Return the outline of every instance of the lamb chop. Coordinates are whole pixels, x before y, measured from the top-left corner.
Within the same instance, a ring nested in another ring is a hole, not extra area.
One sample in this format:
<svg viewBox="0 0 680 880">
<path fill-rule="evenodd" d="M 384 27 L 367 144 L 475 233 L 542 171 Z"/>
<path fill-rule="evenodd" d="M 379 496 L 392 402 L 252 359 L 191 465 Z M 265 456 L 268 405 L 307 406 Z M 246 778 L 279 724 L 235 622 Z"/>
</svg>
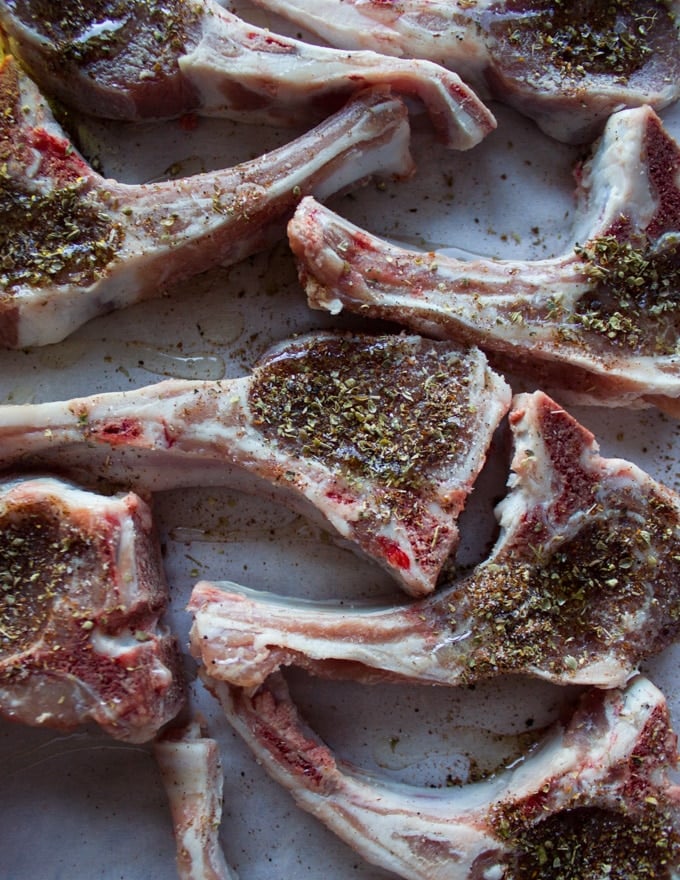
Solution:
<svg viewBox="0 0 680 880">
<path fill-rule="evenodd" d="M 91 720 L 119 740 L 146 742 L 183 707 L 184 687 L 177 642 L 159 622 L 168 600 L 159 546 L 147 504 L 132 492 L 105 497 L 51 477 L 9 479 L 0 488 L 0 713 L 13 720 L 32 725 L 69 729 Z"/>
<path fill-rule="evenodd" d="M 126 185 L 101 177 L 76 153 L 33 84 L 9 57 L 0 66 L 0 147 L 2 174 L 0 182 L 0 345 L 13 348 L 58 342 L 90 318 L 162 293 L 169 285 L 218 265 L 230 265 L 270 245 L 285 232 L 285 224 L 302 194 L 313 192 L 321 199 L 377 172 L 406 176 L 413 169 L 408 150 L 407 112 L 402 102 L 381 91 L 366 91 L 313 130 L 289 144 L 234 168 L 146 185 Z"/>
<path fill-rule="evenodd" d="M 618 0 L 606 3 L 596 0 L 573 3 L 565 0 L 405 0 L 398 3 L 365 0 L 253 0 L 257 5 L 273 11 L 319 36 L 328 44 L 344 48 L 371 48 L 387 55 L 429 59 L 458 72 L 482 97 L 492 97 L 511 106 L 536 122 L 544 132 L 562 141 L 574 143 L 593 140 L 612 111 L 647 104 L 661 110 L 680 96 L 680 47 L 677 24 L 678 0 Z"/>
<path fill-rule="evenodd" d="M 182 880 L 237 880 L 228 866 L 219 842 L 219 829 L 222 811 L 223 776 L 218 746 L 215 740 L 202 734 L 199 723 L 195 721 L 183 728 L 169 731 L 154 743 L 154 752 L 168 796 L 176 839 L 178 876 Z"/>
<path fill-rule="evenodd" d="M 407 250 L 379 239 L 306 198 L 289 225 L 289 238 L 311 306 L 338 314 L 344 307 L 365 316 L 392 319 L 429 336 L 462 340 L 483 347 L 494 365 L 531 380 L 566 402 L 628 406 L 657 405 L 671 413 L 680 413 L 680 249 L 680 149 L 650 107 L 619 112 L 612 117 L 597 148 L 579 172 L 578 202 L 573 247 L 561 256 L 532 261 L 478 259 L 458 260 L 439 253 Z"/>
<path fill-rule="evenodd" d="M 258 363 L 250 376 L 224 381 L 169 380 L 137 390 L 109 393 L 62 402 L 0 407 L 0 467 L 53 467 L 86 481 L 88 475 L 152 490 L 187 485 L 245 485 L 238 475 L 251 475 L 244 488 L 265 490 L 297 509 L 313 514 L 392 573 L 407 592 L 417 595 L 431 591 L 458 538 L 457 519 L 486 456 L 493 432 L 510 405 L 510 388 L 488 368 L 480 351 L 412 337 L 386 335 L 377 337 L 319 332 L 275 346 Z"/>
<path fill-rule="evenodd" d="M 193 113 L 281 125 L 312 125 L 336 110 L 361 87 L 392 86 L 398 92 L 415 96 L 423 102 L 444 141 L 454 149 L 470 149 L 496 127 L 492 114 L 456 74 L 429 61 L 400 59 L 366 51 L 351 52 L 315 46 L 248 24 L 213 0 L 157 2 L 153 0 L 130 0 L 89 4 L 74 0 L 57 5 L 36 0 L 0 0 L 0 22 L 9 47 L 47 94 L 54 95 L 66 104 L 87 113 L 121 120 L 140 120 Z"/>
<path fill-rule="evenodd" d="M 586 692 L 568 720 L 556 724 L 543 741 L 511 769 L 460 788 L 437 788 L 400 785 L 344 764 L 303 724 L 281 678 L 274 677 L 253 694 L 226 684 L 206 679 L 230 721 L 271 776 L 289 790 L 298 805 L 321 821 L 367 860 L 410 880 L 519 880 L 552 877 L 562 880 L 628 880 L 633 877 L 675 880 L 680 870 L 680 788 L 668 779 L 677 762 L 676 743 L 664 697 L 648 680 L 637 676 L 624 690 Z"/>
<path fill-rule="evenodd" d="M 594 436 L 542 392 L 516 396 L 509 418 L 515 441 L 511 490 L 496 508 L 502 531 L 490 556 L 468 575 L 420 602 L 390 606 L 332 606 L 259 594 L 230 584 L 198 583 L 188 605 L 194 616 L 190 645 L 212 678 L 252 688 L 284 664 L 298 664 L 317 674 L 366 681 L 400 680 L 423 684 L 460 685 L 508 673 L 522 673 L 561 684 L 590 684 L 608 688 L 624 685 L 642 659 L 664 648 L 680 634 L 680 498 L 627 461 L 601 458 Z"/>
</svg>

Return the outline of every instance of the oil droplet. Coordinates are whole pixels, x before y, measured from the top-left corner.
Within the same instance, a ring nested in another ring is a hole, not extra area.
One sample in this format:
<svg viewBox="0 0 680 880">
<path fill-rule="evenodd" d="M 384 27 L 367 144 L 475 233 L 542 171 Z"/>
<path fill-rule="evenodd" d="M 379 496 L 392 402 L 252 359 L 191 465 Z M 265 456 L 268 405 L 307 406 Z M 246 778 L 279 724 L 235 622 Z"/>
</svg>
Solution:
<svg viewBox="0 0 680 880">
<path fill-rule="evenodd" d="M 19 405 L 20 404 L 29 404 L 35 402 L 36 389 L 34 384 L 24 384 L 22 383 L 14 387 L 4 398 L 3 403 Z"/>
<path fill-rule="evenodd" d="M 64 340 L 57 345 L 47 346 L 39 351 L 40 366 L 46 371 L 67 369 L 75 364 L 92 351 L 92 342 L 86 339 L 73 339 Z"/>
<path fill-rule="evenodd" d="M 182 177 L 187 177 L 202 173 L 207 170 L 205 160 L 198 156 L 192 155 L 187 157 L 177 160 L 165 169 L 159 174 L 146 180 L 145 183 L 154 183 Z"/>
<path fill-rule="evenodd" d="M 141 345 L 133 344 L 129 348 L 134 349 L 138 355 L 137 363 L 139 367 L 151 373 L 178 379 L 213 380 L 218 380 L 223 378 L 225 374 L 225 362 L 221 356 L 208 354 L 191 354 L 170 352 Z"/>
<path fill-rule="evenodd" d="M 293 540 L 299 543 L 308 541 L 314 543 L 319 541 L 319 528 L 308 524 L 304 517 L 286 510 L 279 510 L 276 521 L 267 522 L 266 517 L 250 518 L 243 519 L 238 516 L 220 516 L 206 528 L 197 527 L 177 523 L 169 529 L 169 536 L 174 541 L 184 543 L 244 543 L 261 540 L 268 537 L 272 540 Z"/>
</svg>

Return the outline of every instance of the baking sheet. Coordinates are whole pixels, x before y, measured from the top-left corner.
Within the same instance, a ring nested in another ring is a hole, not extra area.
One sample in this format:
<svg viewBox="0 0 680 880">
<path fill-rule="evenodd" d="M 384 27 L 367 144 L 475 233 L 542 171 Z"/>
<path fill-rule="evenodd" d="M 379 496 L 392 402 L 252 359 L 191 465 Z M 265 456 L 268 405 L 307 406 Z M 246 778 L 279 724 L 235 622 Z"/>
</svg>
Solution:
<svg viewBox="0 0 680 880">
<path fill-rule="evenodd" d="M 91 322 L 59 345 L 23 352 L 0 352 L 0 401 L 14 403 L 35 402 L 145 385 L 167 377 L 216 379 L 244 374 L 272 343 L 312 328 L 358 326 L 352 317 L 333 319 L 307 308 L 286 243 L 239 265 L 206 273 L 163 297 Z M 92 878 L 150 880 L 175 876 L 174 845 L 165 795 L 149 748 L 120 744 L 98 733 L 78 732 L 66 735 L 0 722 L 2 817 L 0 824 L 0 876 L 3 880 Z M 334 209 L 375 233 L 407 245 L 512 258 L 540 258 L 564 251 L 571 240 L 573 164 L 583 151 L 553 142 L 508 108 L 492 104 L 500 126 L 482 145 L 465 154 L 447 151 L 435 141 L 426 116 L 414 106 L 412 149 L 419 171 L 411 181 L 368 187 L 329 202 Z M 395 779 L 439 787 L 464 780 L 469 772 L 514 759 L 529 733 L 549 724 L 566 693 L 560 688 L 515 677 L 469 689 L 435 689 L 399 686 L 363 687 L 350 682 L 327 683 L 293 672 L 290 676 L 293 693 L 311 724 L 342 757 Z M 190 621 L 183 608 L 197 579 L 234 580 L 249 586 L 308 598 L 403 597 L 386 573 L 337 544 L 331 536 L 295 514 L 246 494 L 217 489 L 157 493 L 154 500 L 172 593 L 170 623 L 185 646 Z M 191 700 L 220 744 L 225 774 L 225 801 L 221 835 L 227 859 L 243 880 L 299 877 L 374 880 L 393 876 L 369 865 L 312 818 L 295 807 L 288 793 L 271 782 L 198 684 L 191 683 Z M 132 183 L 227 166 L 287 141 L 294 132 L 205 119 L 190 133 L 174 122 L 136 126 L 111 125 L 73 118 L 85 154 L 108 175 Z M 629 458 L 675 490 L 680 489 L 679 423 L 651 410 L 636 413 L 595 408 L 569 408 L 599 438 L 604 454 Z M 507 463 L 497 452 L 484 472 L 462 521 L 461 565 L 483 557 L 493 536 L 492 506 L 505 481 Z M 680 724 L 680 693 L 676 684 L 679 650 L 672 648 L 644 668 L 670 698 L 675 724 Z M 238 10 L 258 24 L 286 31 L 280 22 L 241 3 Z M 680 136 L 680 110 L 662 113 L 671 132 Z M 194 665 L 187 656 L 187 672 L 193 680 Z"/>
</svg>

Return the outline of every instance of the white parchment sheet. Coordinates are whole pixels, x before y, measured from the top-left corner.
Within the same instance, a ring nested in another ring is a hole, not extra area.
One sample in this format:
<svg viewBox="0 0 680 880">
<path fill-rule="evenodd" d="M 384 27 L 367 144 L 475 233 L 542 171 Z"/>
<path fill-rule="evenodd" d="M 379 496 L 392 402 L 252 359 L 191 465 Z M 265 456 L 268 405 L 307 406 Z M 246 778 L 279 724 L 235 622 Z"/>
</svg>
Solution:
<svg viewBox="0 0 680 880">
<path fill-rule="evenodd" d="M 146 385 L 167 377 L 216 378 L 243 375 L 272 343 L 313 327 L 354 326 L 352 318 L 337 320 L 308 309 L 286 242 L 235 267 L 211 271 L 157 299 L 93 321 L 60 344 L 30 351 L 0 352 L 0 402 L 34 402 Z M 0 879 L 5 880 L 167 880 L 176 876 L 169 811 L 150 749 L 123 745 L 95 732 L 63 734 L 0 722 Z M 553 142 L 511 110 L 493 105 L 499 128 L 480 146 L 466 153 L 449 152 L 436 142 L 427 117 L 414 107 L 412 151 L 419 170 L 410 181 L 374 184 L 329 202 L 334 209 L 378 235 L 412 246 L 513 258 L 539 258 L 562 252 L 570 245 L 574 164 L 584 151 Z M 539 729 L 554 718 L 565 691 L 516 677 L 464 690 L 326 683 L 295 672 L 289 676 L 293 693 L 312 725 L 342 757 L 398 780 L 442 786 L 465 779 L 471 767 L 482 770 L 517 758 L 526 732 Z M 284 594 L 330 598 L 402 596 L 388 576 L 297 515 L 248 494 L 214 488 L 158 493 L 154 499 L 171 591 L 171 624 L 185 647 L 190 620 L 183 608 L 198 578 L 230 580 Z M 226 778 L 222 839 L 227 858 L 244 880 L 291 880 L 295 878 L 377 880 L 391 876 L 371 866 L 294 805 L 289 795 L 270 780 L 222 717 L 216 704 L 194 681 L 191 699 L 220 743 Z M 287 141 L 293 132 L 202 119 L 194 131 L 185 131 L 177 121 L 131 127 L 74 119 L 84 151 L 107 175 L 133 183 L 230 165 Z M 569 409 L 596 434 L 604 454 L 630 459 L 675 490 L 680 489 L 680 423 L 653 411 L 631 412 L 593 408 Z M 507 460 L 493 455 L 462 521 L 461 562 L 473 561 L 486 553 L 493 534 L 492 509 L 507 476 Z M 680 724 L 677 678 L 678 650 L 671 649 L 644 668 L 670 698 L 676 724 Z M 680 110 L 663 113 L 670 130 L 680 136 Z M 251 20 L 259 24 L 277 24 L 251 9 Z M 187 657 L 187 671 L 193 679 L 194 663 Z"/>
</svg>

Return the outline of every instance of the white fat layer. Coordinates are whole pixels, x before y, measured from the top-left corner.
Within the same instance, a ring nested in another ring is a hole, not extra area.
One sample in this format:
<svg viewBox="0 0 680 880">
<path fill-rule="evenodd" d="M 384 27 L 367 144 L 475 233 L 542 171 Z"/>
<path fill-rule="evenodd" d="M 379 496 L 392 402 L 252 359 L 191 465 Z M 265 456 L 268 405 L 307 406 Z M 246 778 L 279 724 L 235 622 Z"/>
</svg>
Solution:
<svg viewBox="0 0 680 880">
<path fill-rule="evenodd" d="M 592 285 L 572 249 L 557 258 L 533 261 L 457 260 L 440 253 L 417 254 L 380 240 L 307 198 L 298 208 L 289 228 L 289 237 L 301 251 L 310 276 L 308 295 L 310 306 L 337 313 L 343 307 L 360 312 L 362 305 L 378 307 L 383 317 L 397 316 L 413 329 L 443 338 L 466 332 L 483 337 L 486 345 L 522 357 L 540 357 L 550 363 L 562 363 L 584 369 L 609 383 L 618 378 L 623 386 L 621 391 L 610 390 L 607 396 L 620 404 L 644 404 L 643 393 L 680 397 L 679 357 L 675 355 L 617 355 L 608 350 L 601 355 L 591 347 L 571 344 L 569 318 L 578 300 Z M 580 212 L 572 240 L 580 244 L 608 232 L 621 215 L 631 218 L 634 228 L 645 229 L 659 207 L 645 168 L 640 160 L 650 108 L 643 107 L 614 114 L 598 147 L 584 171 Z M 355 267 L 352 280 L 339 289 L 333 280 L 347 275 L 347 248 L 358 235 L 364 243 L 370 242 L 374 260 L 388 260 L 394 272 L 394 282 L 365 284 L 360 263 Z M 567 317 L 548 321 L 544 312 L 551 299 Z M 533 320 L 526 312 L 532 305 L 539 309 L 539 319 Z M 413 274 L 418 295 L 412 296 L 410 279 Z M 515 310 L 521 319 L 511 320 Z M 587 402 L 593 395 L 581 395 Z"/>
<path fill-rule="evenodd" d="M 398 100 L 386 97 L 380 102 L 357 99 L 314 129 L 285 146 L 241 166 L 156 185 L 133 186 L 104 181 L 91 171 L 93 190 L 83 198 L 120 221 L 125 235 L 116 258 L 89 288 L 76 285 L 20 287 L 13 291 L 13 300 L 19 310 L 18 343 L 20 347 L 56 343 L 81 324 L 106 311 L 128 306 L 168 283 L 196 272 L 186 254 L 196 263 L 196 248 L 203 249 L 202 269 L 214 263 L 231 264 L 266 246 L 266 239 L 284 232 L 275 228 L 268 215 L 268 206 L 281 200 L 295 204 L 296 194 L 312 190 L 321 200 L 376 173 L 407 175 L 414 169 L 409 152 L 409 125 Z M 229 235 L 246 211 L 252 220 L 237 234 Z M 52 179 L 33 181 L 38 190 L 53 187 Z M 34 177 L 39 167 L 28 169 L 29 177 Z"/>
<path fill-rule="evenodd" d="M 427 631 L 405 632 L 399 628 L 397 615 L 390 609 L 384 612 L 357 611 L 353 609 L 335 613 L 315 608 L 276 606 L 272 603 L 248 604 L 242 619 L 236 617 L 243 608 L 237 603 L 225 603 L 196 611 L 193 643 L 199 650 L 205 640 L 210 649 L 210 670 L 215 677 L 233 681 L 239 670 L 266 662 L 273 646 L 298 652 L 311 660 L 341 660 L 362 663 L 368 667 L 433 681 L 450 679 L 451 670 L 433 666 L 428 647 Z M 347 639 L 338 633 L 338 617 L 342 618 L 343 627 L 352 637 Z M 357 636 L 369 633 L 371 641 L 361 642 Z M 353 619 L 357 623 L 353 632 Z"/>
<path fill-rule="evenodd" d="M 357 0 L 351 0 L 340 3 L 335 0 L 322 0 L 311 3 L 306 0 L 255 0 L 259 5 L 286 18 L 323 38 L 328 44 L 347 49 L 370 49 L 387 55 L 426 58 L 457 70 L 466 80 L 473 73 L 475 79 L 479 78 L 479 70 L 487 64 L 487 53 L 474 17 L 467 17 L 460 4 L 433 0 L 401 4 L 398 12 L 383 16 L 370 13 L 375 10 L 375 4 L 367 4 Z M 491 0 L 477 0 L 473 7 L 473 14 L 491 6 Z M 424 16 L 417 15 L 420 9 Z"/>
<path fill-rule="evenodd" d="M 217 742 L 201 736 L 197 724 L 188 727 L 181 740 L 164 739 L 154 743 L 154 750 L 171 809 L 176 840 L 179 880 L 236 880 L 236 876 L 228 866 L 219 842 L 219 830 L 222 812 L 223 777 Z"/>
<path fill-rule="evenodd" d="M 398 90 L 418 95 L 441 124 L 446 125 L 449 144 L 458 149 L 469 149 L 481 140 L 493 122 L 487 116 L 487 126 L 479 122 L 488 112 L 456 74 L 427 60 L 395 58 L 369 51 L 349 52 L 261 32 L 261 39 L 275 40 L 278 45 L 277 52 L 258 47 L 253 38 L 258 30 L 223 11 L 204 19 L 202 38 L 193 49 L 179 59 L 180 69 L 201 96 L 202 113 L 222 114 L 225 106 L 224 83 L 232 80 L 237 69 L 239 86 L 257 95 L 262 93 L 264 83 L 276 83 L 276 100 L 268 88 L 264 108 L 248 108 L 228 115 L 249 119 L 278 119 L 286 124 L 304 115 L 311 97 L 339 90 L 353 90 L 358 78 L 365 86 L 397 84 Z"/>
<path fill-rule="evenodd" d="M 459 854 L 455 877 L 466 877 L 473 862 L 481 853 L 497 852 L 500 866 L 504 845 L 495 834 L 488 813 L 496 803 L 521 803 L 541 791 L 550 790 L 550 802 L 546 807 L 553 811 L 566 807 L 580 791 L 589 801 L 620 806 L 621 783 L 613 769 L 629 761 L 645 724 L 664 698 L 651 683 L 639 676 L 623 693 L 616 691 L 605 698 L 604 723 L 593 726 L 587 735 L 578 727 L 565 736 L 565 730 L 557 726 L 540 747 L 510 771 L 454 791 L 402 786 L 337 767 L 318 766 L 329 783 L 316 788 L 311 775 L 294 772 L 284 761 L 279 761 L 269 748 L 270 736 L 259 738 L 256 708 L 240 699 L 234 704 L 229 688 L 214 682 L 210 684 L 234 728 L 238 731 L 270 774 L 293 794 L 297 802 L 372 861 L 411 880 L 451 880 L 451 854 Z M 294 724 L 275 731 L 284 741 L 297 742 L 300 734 L 309 735 Z M 425 844 L 430 841 L 438 845 L 425 860 L 410 844 Z M 272 718 L 265 717 L 265 728 Z"/>
</svg>

